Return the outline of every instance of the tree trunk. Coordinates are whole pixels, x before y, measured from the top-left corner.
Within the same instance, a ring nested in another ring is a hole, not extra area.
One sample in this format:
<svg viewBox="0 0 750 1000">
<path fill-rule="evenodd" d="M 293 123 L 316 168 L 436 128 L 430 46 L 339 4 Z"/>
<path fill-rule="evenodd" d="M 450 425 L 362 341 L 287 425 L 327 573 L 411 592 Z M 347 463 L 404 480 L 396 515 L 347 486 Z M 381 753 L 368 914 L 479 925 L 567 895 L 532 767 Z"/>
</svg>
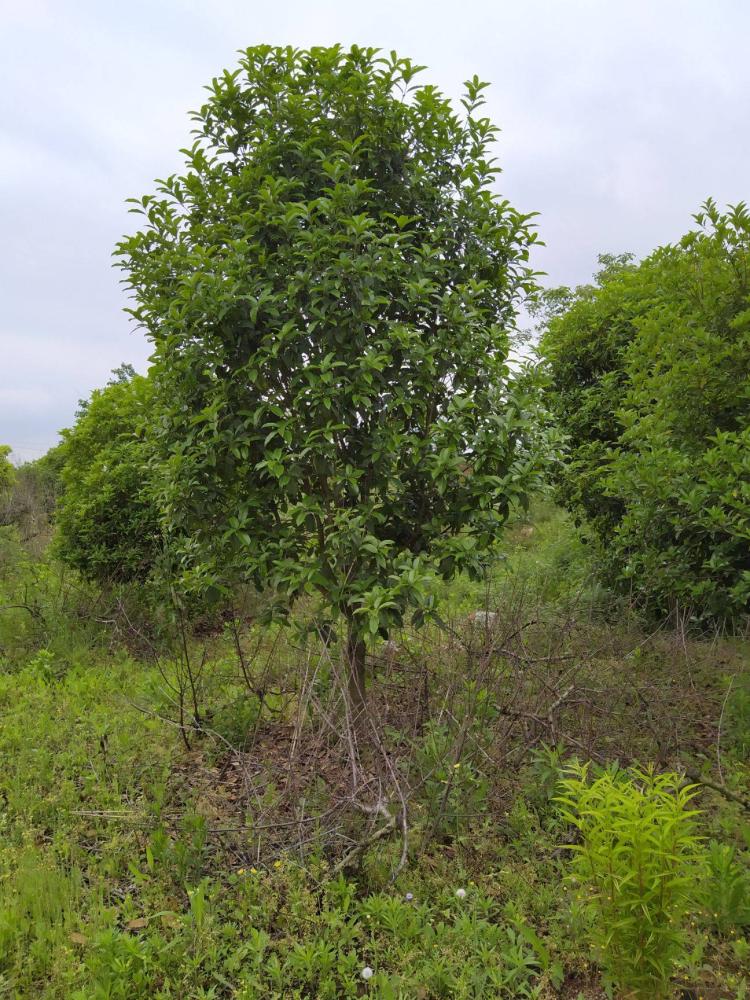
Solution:
<svg viewBox="0 0 750 1000">
<path fill-rule="evenodd" d="M 346 650 L 346 655 L 348 670 L 348 694 L 349 708 L 354 723 L 358 729 L 365 717 L 366 709 L 366 698 L 365 665 L 366 643 L 350 618 L 348 625 L 348 632 Z"/>
</svg>

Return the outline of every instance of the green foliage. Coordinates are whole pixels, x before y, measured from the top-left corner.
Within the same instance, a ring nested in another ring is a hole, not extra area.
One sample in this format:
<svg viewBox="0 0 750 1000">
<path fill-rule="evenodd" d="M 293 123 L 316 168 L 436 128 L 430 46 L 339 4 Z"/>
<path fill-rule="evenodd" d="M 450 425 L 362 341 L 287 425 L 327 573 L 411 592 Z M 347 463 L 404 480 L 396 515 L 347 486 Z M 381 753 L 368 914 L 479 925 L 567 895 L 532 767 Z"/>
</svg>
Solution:
<svg viewBox="0 0 750 1000">
<path fill-rule="evenodd" d="M 160 675 L 155 667 L 109 656 L 98 668 L 77 668 L 54 680 L 45 675 L 43 656 L 18 673 L 0 673 L 0 756 L 14 764 L 0 773 L 0 983 L 9 995 L 49 1000 L 62 997 L 143 1000 L 219 996 L 250 998 L 357 997 L 366 989 L 360 973 L 366 965 L 375 970 L 365 994 L 404 1000 L 423 994 L 425 998 L 536 997 L 539 981 L 550 960 L 548 948 L 516 912 L 505 914 L 491 897 L 492 879 L 483 890 L 467 882 L 453 860 L 434 859 L 422 872 L 410 871 L 403 887 L 369 891 L 315 861 L 304 869 L 290 859 L 268 866 L 216 853 L 216 837 L 207 849 L 207 817 L 198 810 L 207 804 L 187 800 L 175 764 L 177 735 L 164 729 L 148 691 Z M 466 897 L 459 900 L 455 891 L 466 885 Z"/>
<path fill-rule="evenodd" d="M 345 615 L 355 633 L 371 636 L 401 622 L 408 606 L 430 610 L 429 575 L 477 569 L 514 504 L 522 501 L 537 479 L 533 387 L 512 380 L 506 363 L 515 302 L 533 283 L 526 257 L 534 238 L 529 221 L 491 191 L 497 170 L 489 148 L 497 130 L 481 113 L 483 82 L 469 80 L 460 116 L 434 86 L 413 84 L 419 66 L 372 49 L 316 48 L 306 51 L 258 45 L 243 52 L 239 68 L 212 81 L 207 102 L 194 116 L 197 139 L 187 154 L 187 172 L 160 182 L 156 193 L 133 202 L 144 228 L 117 248 L 137 302 L 132 314 L 154 341 L 159 415 L 153 426 L 164 462 L 162 506 L 182 556 L 184 584 L 211 588 L 233 575 L 276 590 L 281 614 L 301 593 L 317 592 L 325 609 Z"/>
<path fill-rule="evenodd" d="M 50 657 L 50 669 L 55 675 L 62 674 L 73 663 L 84 661 L 96 656 L 102 646 L 102 625 L 96 621 L 91 609 L 99 595 L 89 586 L 76 579 L 52 558 L 34 556 L 23 543 L 16 528 L 0 528 L 0 670 L 17 669 L 42 652 L 39 662 L 41 667 L 45 657 Z"/>
<path fill-rule="evenodd" d="M 596 284 L 571 292 L 569 308 L 549 318 L 541 346 L 547 360 L 550 402 L 570 440 L 570 459 L 560 478 L 560 494 L 567 506 L 586 517 L 603 545 L 602 554 L 611 574 L 642 603 L 663 614 L 679 607 L 711 620 L 741 619 L 750 606 L 750 214 L 742 203 L 722 214 L 710 200 L 695 218 L 698 226 L 675 245 L 660 248 L 638 266 L 622 261 L 604 268 Z"/>
<path fill-rule="evenodd" d="M 0 445 L 0 525 L 11 524 L 13 519 L 10 501 L 13 486 L 16 480 L 16 472 L 8 457 L 12 450 L 10 446 Z"/>
<path fill-rule="evenodd" d="M 321 743 L 297 690 L 282 696 L 276 684 L 315 653 L 311 638 L 303 651 L 292 629 L 245 624 L 240 616 L 206 640 L 187 637 L 188 651 L 202 665 L 200 706 L 208 727 L 183 748 L 178 727 L 165 722 L 176 715 L 175 665 L 165 656 L 139 660 L 118 650 L 119 626 L 107 629 L 94 619 L 110 617 L 101 594 L 53 561 L 31 556 L 13 530 L 2 530 L 0 548 L 0 975 L 0 994 L 37 1000 L 179 1000 L 190 998 L 394 997 L 400 999 L 550 998 L 568 993 L 573 982 L 590 994 L 587 906 L 580 913 L 561 886 L 565 865 L 549 801 L 563 765 L 559 747 L 530 754 L 526 736 L 513 737 L 489 687 L 469 690 L 456 645 L 431 626 L 405 638 L 411 655 L 382 684 L 395 711 L 382 740 L 406 796 L 409 828 L 409 864 L 391 881 L 402 849 L 399 836 L 378 839 L 343 876 L 330 869 L 366 829 L 359 814 L 325 830 L 330 807 L 342 808 L 336 775 L 344 775 L 344 809 L 350 792 L 347 775 L 334 756 L 326 722 Z M 742 757 L 728 752 L 730 709 L 748 658 L 739 640 L 702 644 L 686 639 L 690 684 L 671 640 L 638 635 L 642 656 L 628 655 L 637 641 L 622 625 L 592 626 L 579 620 L 577 642 L 563 645 L 588 660 L 591 648 L 607 647 L 591 668 L 575 664 L 585 729 L 577 728 L 572 710 L 556 719 L 561 740 L 584 738 L 600 751 L 640 753 L 650 743 L 638 704 L 628 722 L 627 702 L 640 681 L 655 695 L 666 690 L 664 722 L 679 717 L 685 746 L 706 746 L 706 719 L 719 719 L 727 688 L 716 681 L 719 668 L 736 676 L 724 711 L 723 782 L 739 796 L 746 797 L 748 772 Z M 697 995 L 744 996 L 749 945 L 737 916 L 745 858 L 740 807 L 708 792 L 701 824 L 709 835 L 737 847 L 694 869 L 701 914 L 691 921 L 680 969 Z M 538 695 L 561 681 L 545 657 L 561 648 L 560 588 L 551 591 L 555 615 L 543 631 L 530 620 L 542 613 L 534 588 L 533 613 L 519 612 L 528 662 L 541 655 L 541 669 L 523 671 L 529 695 L 513 683 L 511 704 L 539 716 Z M 544 509 L 536 532 L 517 522 L 505 539 L 518 566 L 541 559 L 530 578 L 551 573 L 548 549 L 568 521 Z M 398 702 L 422 671 L 421 656 L 428 660 L 431 717 L 419 738 Z M 464 580 L 444 585 L 448 613 L 481 606 Z M 299 765 L 290 794 L 284 739 L 301 717 Z M 247 654 L 248 686 L 233 655 L 236 625 Z M 316 700 L 329 682 L 321 670 L 315 684 Z M 442 838 L 425 836 L 435 815 Z M 706 908 L 713 879 L 721 894 Z M 261 676 L 264 692 L 248 693 Z"/>
<path fill-rule="evenodd" d="M 4 445 L 0 445 L 0 500 L 8 493 L 13 483 L 15 476 L 15 471 L 8 457 L 11 452 L 10 446 Z"/>
<path fill-rule="evenodd" d="M 564 744 L 552 746 L 542 743 L 539 747 L 532 749 L 529 755 L 529 762 L 524 773 L 524 785 L 526 792 L 526 797 L 537 813 L 540 821 L 555 820 L 557 811 L 555 801 L 559 788 L 559 784 L 564 772 Z"/>
<path fill-rule="evenodd" d="M 25 478 L 29 481 L 29 487 L 41 495 L 43 504 L 48 512 L 51 512 L 55 500 L 61 489 L 61 476 L 65 452 L 64 448 L 59 444 L 45 453 L 41 458 L 25 463 L 19 467 L 18 472 L 19 481 Z"/>
<path fill-rule="evenodd" d="M 425 807 L 428 825 L 432 834 L 448 839 L 457 837 L 470 826 L 472 820 L 482 816 L 486 809 L 488 789 L 488 782 L 472 761 L 456 761 L 457 735 L 446 725 L 432 720 L 426 727 L 414 754 L 414 764 L 421 780 L 421 797 Z M 481 739 L 481 734 L 475 728 L 468 737 L 472 745 Z"/>
<path fill-rule="evenodd" d="M 25 544 L 34 546 L 37 552 L 43 551 L 49 539 L 52 514 L 60 486 L 59 479 L 61 461 L 60 448 L 56 447 L 36 461 L 24 463 L 15 470 L 12 482 L 4 491 L 0 487 L 0 525 L 14 525 Z"/>
<path fill-rule="evenodd" d="M 56 509 L 56 553 L 68 564 L 76 568 L 87 578 L 98 581 L 142 580 L 149 574 L 160 551 L 160 535 L 157 509 L 151 493 L 145 424 L 150 420 L 152 389 L 150 381 L 126 368 L 118 370 L 105 388 L 93 392 L 91 398 L 80 405 L 75 426 L 62 432 L 63 442 L 58 448 L 62 491 Z"/>
<path fill-rule="evenodd" d="M 608 979 L 628 996 L 650 1000 L 668 995 L 671 975 L 684 949 L 684 919 L 697 903 L 696 867 L 703 857 L 695 826 L 696 810 L 689 808 L 697 787 L 683 785 L 678 774 L 656 774 L 653 769 L 624 773 L 613 767 L 590 782 L 588 765 L 573 764 L 560 782 L 559 802 L 563 816 L 580 834 L 580 842 L 569 846 L 573 856 L 569 878 L 579 891 L 581 906 L 588 916 L 590 937 Z"/>
<path fill-rule="evenodd" d="M 557 468 L 556 483 L 559 497 L 565 506 L 578 514 L 584 514 L 602 537 L 608 537 L 622 516 L 622 505 L 606 491 L 607 455 L 619 438 L 620 428 L 617 413 L 622 397 L 624 376 L 621 370 L 624 351 L 634 338 L 636 318 L 643 307 L 640 273 L 634 266 L 630 254 L 615 258 L 601 254 L 599 261 L 602 266 L 593 285 L 581 286 L 575 289 L 549 289 L 537 299 L 535 311 L 540 320 L 539 327 L 543 334 L 540 345 L 546 364 L 549 403 L 570 442 L 565 467 Z"/>
<path fill-rule="evenodd" d="M 705 894 L 704 900 L 709 923 L 724 935 L 736 932 L 750 926 L 750 874 L 747 869 L 739 860 L 734 847 L 711 840 L 708 846 L 707 871 L 704 890 Z"/>
<path fill-rule="evenodd" d="M 725 716 L 726 732 L 730 748 L 740 760 L 750 759 L 750 678 L 740 677 L 736 683 L 732 682 L 732 686 L 728 692 L 725 709 Z"/>
</svg>

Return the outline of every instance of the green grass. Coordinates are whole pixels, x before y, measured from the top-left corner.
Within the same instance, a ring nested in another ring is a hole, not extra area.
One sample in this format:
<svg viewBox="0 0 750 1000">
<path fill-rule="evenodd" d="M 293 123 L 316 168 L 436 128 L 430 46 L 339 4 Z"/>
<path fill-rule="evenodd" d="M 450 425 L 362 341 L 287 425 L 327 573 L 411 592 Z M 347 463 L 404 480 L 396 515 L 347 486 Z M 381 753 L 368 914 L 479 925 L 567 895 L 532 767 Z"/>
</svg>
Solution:
<svg viewBox="0 0 750 1000">
<path fill-rule="evenodd" d="M 290 859 L 247 866 L 234 864 L 208 843 L 197 805 L 182 798 L 169 779 L 170 764 L 181 759 L 180 743 L 148 709 L 153 706 L 158 677 L 153 669 L 120 656 L 96 667 L 72 668 L 60 679 L 52 679 L 34 662 L 20 671 L 0 676 L 1 756 L 6 763 L 0 783 L 3 804 L 0 897 L 0 983 L 7 994 L 27 997 L 358 996 L 366 964 L 376 970 L 368 988 L 373 995 L 413 996 L 421 984 L 438 996 L 525 995 L 548 962 L 546 952 L 522 926 L 501 891 L 507 872 L 488 891 L 471 884 L 466 867 L 438 851 L 388 891 L 370 892 L 366 886 L 387 880 L 386 858 L 370 857 L 360 885 L 339 877 L 328 880 L 326 862 L 312 857 L 309 872 Z M 454 891 L 466 886 L 467 898 L 458 900 Z"/>
<path fill-rule="evenodd" d="M 272 669 L 269 689 L 293 688 L 289 696 L 266 694 L 264 713 L 240 682 L 228 634 L 193 639 L 196 663 L 207 650 L 200 697 L 214 736 L 191 734 L 185 748 L 164 676 L 174 678 L 175 661 L 128 653 L 87 591 L 45 561 L 5 561 L 0 606 L 26 602 L 36 610 L 12 609 L 0 622 L 0 997 L 81 1000 L 168 998 L 380 997 L 385 998 L 602 997 L 584 911 L 563 884 L 570 862 L 562 848 L 569 836 L 553 801 L 560 764 L 585 747 L 605 759 L 626 750 L 633 759 L 652 760 L 668 727 L 664 767 L 692 766 L 741 797 L 748 797 L 746 684 L 748 649 L 740 642 L 701 643 L 648 633 L 627 613 L 616 624 L 593 583 L 586 552 L 559 511 L 542 507 L 529 522 L 515 524 L 490 587 L 459 580 L 444 593 L 447 617 L 457 629 L 473 609 L 518 607 L 541 620 L 527 631 L 529 656 L 560 647 L 586 662 L 578 681 L 587 698 L 561 710 L 559 749 L 545 750 L 538 737 L 507 759 L 494 753 L 504 719 L 488 703 L 455 771 L 452 761 L 467 695 L 459 685 L 453 701 L 446 700 L 465 662 L 435 628 L 399 637 L 416 667 L 430 666 L 433 721 L 419 736 L 388 730 L 394 751 L 429 776 L 410 805 L 411 839 L 408 865 L 391 881 L 402 848 L 397 836 L 381 838 L 339 874 L 334 870 L 342 854 L 322 828 L 300 848 L 294 824 L 285 839 L 265 836 L 252 826 L 260 811 L 288 823 L 284 787 L 282 732 L 294 719 L 300 696 L 292 683 L 314 659 L 315 648 L 301 648 L 295 632 L 246 628 L 243 640 L 259 665 Z M 706 789 L 699 798 L 701 834 L 715 840 L 707 901 L 693 912 L 677 976 L 709 999 L 746 997 L 748 954 L 742 897 L 750 850 L 749 818 L 740 805 Z M 256 765 L 269 771 L 262 798 L 238 803 L 227 772 L 227 744 L 237 745 L 260 724 Z M 320 760 L 312 763 L 305 809 L 324 811 L 331 774 Z M 451 783 L 443 825 L 429 835 L 430 820 L 447 781 Z M 400 678 L 380 667 L 372 691 Z M 360 836 L 364 827 L 342 821 L 342 835 Z M 636 690 L 649 691 L 648 721 Z M 454 723 L 441 707 L 449 703 L 459 716 Z M 331 679 L 321 667 L 320 697 Z"/>
</svg>

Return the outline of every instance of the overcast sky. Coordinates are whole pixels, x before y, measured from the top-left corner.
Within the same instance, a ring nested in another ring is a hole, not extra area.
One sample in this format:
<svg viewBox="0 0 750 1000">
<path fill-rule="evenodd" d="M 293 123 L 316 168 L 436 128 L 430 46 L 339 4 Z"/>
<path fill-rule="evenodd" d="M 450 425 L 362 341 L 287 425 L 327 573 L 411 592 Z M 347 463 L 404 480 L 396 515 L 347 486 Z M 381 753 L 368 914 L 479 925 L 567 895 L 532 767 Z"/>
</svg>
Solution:
<svg viewBox="0 0 750 1000">
<path fill-rule="evenodd" d="M 342 41 L 393 49 L 430 67 L 423 77 L 454 97 L 473 73 L 492 83 L 488 112 L 501 129 L 499 190 L 521 211 L 538 211 L 541 236 L 546 244 L 534 262 L 554 284 L 586 281 L 595 268 L 597 252 L 647 251 L 689 229 L 691 214 L 709 194 L 721 203 L 750 199 L 750 3 L 746 0 L 358 0 L 127 0 L 0 0 L 0 443 L 12 444 L 17 459 L 37 457 L 55 442 L 58 430 L 72 422 L 77 400 L 105 382 L 111 369 L 126 361 L 145 371 L 150 346 L 122 312 L 126 300 L 110 262 L 113 245 L 134 226 L 123 201 L 151 190 L 151 179 L 180 169 L 179 148 L 189 143 L 188 111 L 201 103 L 203 85 L 224 68 L 236 64 L 236 49 L 263 42 L 304 46 Z"/>
</svg>

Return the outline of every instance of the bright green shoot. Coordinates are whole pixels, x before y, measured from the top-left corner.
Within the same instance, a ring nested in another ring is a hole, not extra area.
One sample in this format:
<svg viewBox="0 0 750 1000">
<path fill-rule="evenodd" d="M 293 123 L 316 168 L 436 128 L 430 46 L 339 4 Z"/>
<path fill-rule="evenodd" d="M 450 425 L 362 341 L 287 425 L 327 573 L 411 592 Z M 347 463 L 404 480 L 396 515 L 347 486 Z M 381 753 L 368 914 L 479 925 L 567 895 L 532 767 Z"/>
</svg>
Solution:
<svg viewBox="0 0 750 1000">
<path fill-rule="evenodd" d="M 626 772 L 611 768 L 590 782 L 588 764 L 568 767 L 558 799 L 564 818 L 578 830 L 579 840 L 568 848 L 574 853 L 569 880 L 576 886 L 578 898 L 589 919 L 591 940 L 609 986 L 617 988 L 624 997 L 653 1000 L 668 996 L 670 977 L 682 950 L 685 917 L 696 904 L 699 887 L 697 875 L 704 854 L 694 825 L 698 811 L 690 807 L 697 786 L 684 784 L 679 775 L 672 773 L 658 774 L 651 768 Z"/>
</svg>

